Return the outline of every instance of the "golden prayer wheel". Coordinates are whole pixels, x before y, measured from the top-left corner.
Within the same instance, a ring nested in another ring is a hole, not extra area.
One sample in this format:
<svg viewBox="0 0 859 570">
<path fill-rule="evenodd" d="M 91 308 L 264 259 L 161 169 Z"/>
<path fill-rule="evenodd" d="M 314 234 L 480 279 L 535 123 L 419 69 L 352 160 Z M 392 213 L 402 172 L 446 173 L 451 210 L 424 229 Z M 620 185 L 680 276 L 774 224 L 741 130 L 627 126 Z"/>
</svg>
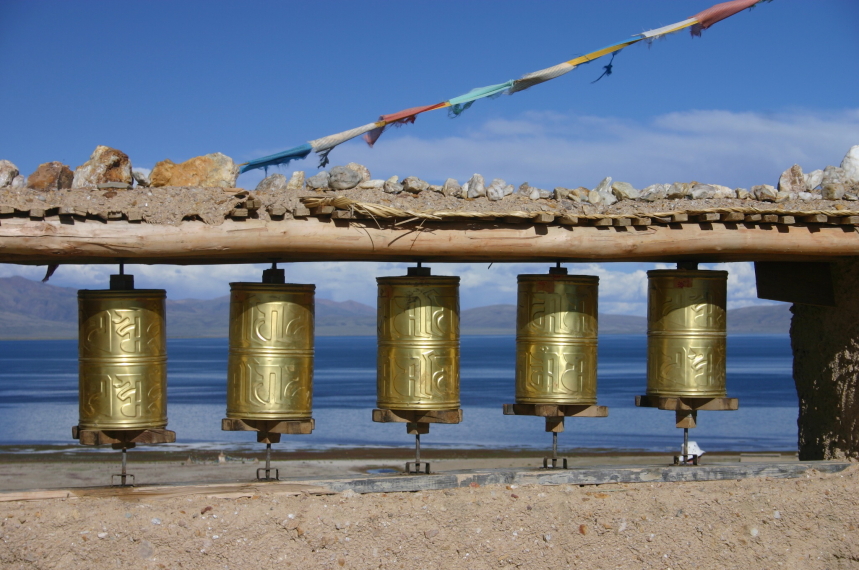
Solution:
<svg viewBox="0 0 859 570">
<path fill-rule="evenodd" d="M 726 306 L 728 273 L 724 271 L 679 270 L 653 270 L 648 272 L 648 375 L 647 395 L 663 397 L 726 397 Z"/>
<path fill-rule="evenodd" d="M 378 278 L 378 309 L 377 406 L 382 409 L 403 410 L 447 410 L 459 408 L 459 277 L 431 276 L 427 274 Z"/>
<path fill-rule="evenodd" d="M 518 275 L 516 404 L 573 404 L 596 405 L 598 308 L 598 277 L 553 273 L 546 275 Z"/>
<path fill-rule="evenodd" d="M 310 418 L 312 413 L 312 389 L 314 342 L 314 285 L 271 283 L 231 283 L 227 403 L 227 417 L 234 419 L 271 420 L 293 420 Z"/>
<path fill-rule="evenodd" d="M 79 318 L 79 430 L 131 430 L 164 428 L 167 423 L 166 406 L 166 371 L 165 290 L 115 290 L 82 290 L 78 292 Z"/>
</svg>

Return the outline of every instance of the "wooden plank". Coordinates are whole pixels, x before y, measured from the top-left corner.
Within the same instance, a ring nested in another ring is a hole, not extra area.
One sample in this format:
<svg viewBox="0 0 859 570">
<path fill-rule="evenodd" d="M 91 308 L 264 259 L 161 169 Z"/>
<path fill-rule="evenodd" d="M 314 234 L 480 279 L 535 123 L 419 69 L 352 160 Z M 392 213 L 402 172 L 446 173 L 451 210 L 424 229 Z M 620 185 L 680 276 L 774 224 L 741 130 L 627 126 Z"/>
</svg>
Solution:
<svg viewBox="0 0 859 570">
<path fill-rule="evenodd" d="M 859 216 L 846 216 L 838 219 L 838 223 L 844 225 L 859 225 Z"/>
<path fill-rule="evenodd" d="M 108 220 L 120 220 L 124 218 L 124 216 L 122 212 L 108 212 Z"/>
<path fill-rule="evenodd" d="M 234 218 L 246 218 L 250 215 L 248 209 L 244 208 L 235 208 L 230 212 L 230 216 Z"/>
<path fill-rule="evenodd" d="M 353 217 L 352 212 L 347 210 L 337 210 L 331 213 L 331 219 L 352 219 Z"/>
<path fill-rule="evenodd" d="M 671 215 L 672 223 L 679 223 L 688 222 L 688 215 L 684 213 L 679 213 Z"/>
<path fill-rule="evenodd" d="M 463 413 L 461 409 L 441 410 L 402 410 L 374 409 L 372 413 L 372 421 L 386 423 L 392 422 L 401 423 L 432 423 L 455 424 L 462 422 Z"/>
<path fill-rule="evenodd" d="M 308 217 L 312 214 L 309 209 L 302 205 L 301 205 L 294 208 L 292 212 L 293 217 L 298 218 L 304 218 Z"/>
<path fill-rule="evenodd" d="M 282 217 L 286 215 L 287 210 L 285 206 L 279 205 L 275 205 L 268 208 L 269 214 L 274 217 Z"/>
<path fill-rule="evenodd" d="M 762 218 L 762 214 L 746 214 L 745 217 L 745 222 L 760 222 Z"/>
<path fill-rule="evenodd" d="M 622 218 L 615 218 L 613 222 L 613 225 L 617 227 L 625 227 L 633 225 L 632 224 L 632 220 L 629 218 L 624 218 L 626 217 Z"/>
<path fill-rule="evenodd" d="M 58 215 L 63 216 L 71 216 L 75 214 L 75 210 L 73 207 L 67 206 L 63 206 L 59 208 Z"/>
<path fill-rule="evenodd" d="M 553 222 L 555 218 L 554 214 L 543 212 L 535 215 L 532 219 L 533 223 L 540 224 L 548 224 Z"/>
<path fill-rule="evenodd" d="M 744 221 L 745 217 L 744 213 L 734 212 L 727 213 L 721 214 L 721 222 L 740 222 Z"/>
<path fill-rule="evenodd" d="M 601 219 L 596 219 L 593 224 L 596 227 L 601 227 L 612 226 L 613 224 L 613 219 L 609 218 L 599 218 Z"/>
<path fill-rule="evenodd" d="M 331 215 L 335 210 L 335 206 L 326 205 L 324 206 L 319 206 L 312 208 L 311 213 L 315 216 L 322 216 Z"/>
<path fill-rule="evenodd" d="M 577 216 L 567 215 L 562 215 L 556 218 L 556 220 L 560 225 L 569 226 L 574 226 L 579 224 L 579 219 Z"/>
<path fill-rule="evenodd" d="M 631 219 L 633 226 L 650 226 L 652 222 L 651 218 L 647 217 L 635 217 Z"/>
<path fill-rule="evenodd" d="M 635 405 L 639 407 L 651 407 L 664 410 L 685 411 L 698 410 L 721 411 L 730 411 L 738 409 L 738 398 L 732 398 L 686 397 L 666 397 L 642 395 L 635 398 Z"/>
<path fill-rule="evenodd" d="M 793 225 L 796 221 L 794 216 L 786 215 L 782 215 L 784 216 L 779 216 L 779 223 L 785 225 Z"/>
<path fill-rule="evenodd" d="M 222 421 L 222 431 L 245 431 L 264 432 L 282 434 L 311 434 L 315 426 L 315 421 L 313 418 L 293 420 L 265 420 L 224 418 Z"/>
<path fill-rule="evenodd" d="M 3 205 L 5 206 L 0 206 L 0 215 L 11 215 L 15 213 L 15 209 L 13 207 L 7 206 Z"/>
<path fill-rule="evenodd" d="M 801 221 L 805 223 L 827 223 L 829 219 L 826 215 L 820 214 L 816 214 L 814 215 L 810 215 L 801 217 Z"/>
<path fill-rule="evenodd" d="M 29 217 L 33 219 L 41 219 L 45 217 L 45 210 L 41 208 L 34 208 L 29 210 Z"/>
<path fill-rule="evenodd" d="M 766 214 L 762 216 L 762 220 L 760 220 L 764 223 L 778 223 L 779 219 L 779 216 L 774 214 Z"/>
<path fill-rule="evenodd" d="M 523 415 L 543 417 L 607 417 L 609 409 L 605 406 L 583 404 L 579 405 L 547 404 L 503 404 L 503 411 L 504 415 Z"/>
<path fill-rule="evenodd" d="M 706 213 L 697 215 L 697 219 L 699 223 L 710 223 L 715 222 L 720 220 L 722 214 L 714 213 Z"/>
<path fill-rule="evenodd" d="M 668 224 L 672 222 L 672 218 L 670 217 L 651 217 L 652 220 L 661 224 Z"/>
<path fill-rule="evenodd" d="M 834 290 L 831 273 L 831 264 L 824 262 L 755 262 L 755 269 L 757 292 L 758 298 L 794 303 L 831 307 L 836 306 Z"/>
<path fill-rule="evenodd" d="M 137 222 L 142 221 L 142 216 L 139 210 L 135 209 L 129 209 L 127 213 L 127 218 L 129 222 Z"/>
<path fill-rule="evenodd" d="M 78 440 L 83 445 L 95 445 L 128 443 L 133 444 L 147 444 L 170 443 L 175 442 L 175 432 L 163 429 L 112 430 L 81 430 L 76 425 L 73 429 L 73 438 Z"/>
</svg>

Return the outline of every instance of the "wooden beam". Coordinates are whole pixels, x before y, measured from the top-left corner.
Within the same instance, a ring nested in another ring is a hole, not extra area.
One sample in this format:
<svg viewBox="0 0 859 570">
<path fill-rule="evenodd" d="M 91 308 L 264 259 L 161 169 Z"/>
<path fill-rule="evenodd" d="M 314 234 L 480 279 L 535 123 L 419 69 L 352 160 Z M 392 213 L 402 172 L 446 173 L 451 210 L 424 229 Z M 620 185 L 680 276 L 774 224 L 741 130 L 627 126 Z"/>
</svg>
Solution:
<svg viewBox="0 0 859 570">
<path fill-rule="evenodd" d="M 624 231 L 611 227 L 577 226 L 575 232 L 556 224 L 541 226 L 541 233 L 535 233 L 532 224 L 510 225 L 483 225 L 472 222 L 431 222 L 405 227 L 382 222 L 379 227 L 374 220 L 353 220 L 342 228 L 319 219 L 268 221 L 253 218 L 213 225 L 191 220 L 173 226 L 118 221 L 108 224 L 76 218 L 36 221 L 21 217 L 0 219 L 0 263 L 34 264 L 77 263 L 205 264 L 310 261 L 404 261 L 448 262 L 623 261 L 673 261 L 693 258 L 702 262 L 735 261 L 827 261 L 846 256 L 859 256 L 859 234 L 849 225 L 784 226 L 783 231 L 745 224 L 731 229 L 720 223 L 704 228 L 697 224 L 651 225 L 647 231 Z"/>
<path fill-rule="evenodd" d="M 402 410 L 374 409 L 372 413 L 372 421 L 384 423 L 432 423 L 455 424 L 461 423 L 463 416 L 462 409 L 440 410 Z"/>
<path fill-rule="evenodd" d="M 830 263 L 822 262 L 755 262 L 757 293 L 758 298 L 794 303 L 833 307 L 836 306 Z"/>
</svg>

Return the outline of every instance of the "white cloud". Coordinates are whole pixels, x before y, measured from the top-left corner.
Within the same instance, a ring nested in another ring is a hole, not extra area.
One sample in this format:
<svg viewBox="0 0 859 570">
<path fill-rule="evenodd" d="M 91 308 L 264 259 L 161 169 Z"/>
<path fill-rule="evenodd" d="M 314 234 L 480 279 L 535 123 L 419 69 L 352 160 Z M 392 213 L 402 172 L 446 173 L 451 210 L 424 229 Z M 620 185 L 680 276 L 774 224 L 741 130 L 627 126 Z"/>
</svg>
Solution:
<svg viewBox="0 0 859 570">
<path fill-rule="evenodd" d="M 636 120 L 531 111 L 513 119 L 496 118 L 475 126 L 459 121 L 452 125 L 450 136 L 432 138 L 420 136 L 420 124 L 389 131 L 372 150 L 360 141 L 351 141 L 332 151 L 333 165 L 354 161 L 367 165 L 376 177 L 415 175 L 436 182 L 451 176 L 463 181 L 477 171 L 489 178 L 500 177 L 517 185 L 526 180 L 539 187 L 578 186 L 594 187 L 606 175 L 642 187 L 654 183 L 697 180 L 735 187 L 777 182 L 779 174 L 796 162 L 807 171 L 839 163 L 848 149 L 859 141 L 859 108 L 839 112 L 789 111 L 774 113 L 733 112 L 720 110 L 693 110 L 671 113 L 644 120 Z M 286 167 L 286 171 L 295 168 L 316 172 L 316 156 Z M 244 187 L 253 187 L 262 176 L 261 171 L 253 171 L 241 177 Z"/>
</svg>

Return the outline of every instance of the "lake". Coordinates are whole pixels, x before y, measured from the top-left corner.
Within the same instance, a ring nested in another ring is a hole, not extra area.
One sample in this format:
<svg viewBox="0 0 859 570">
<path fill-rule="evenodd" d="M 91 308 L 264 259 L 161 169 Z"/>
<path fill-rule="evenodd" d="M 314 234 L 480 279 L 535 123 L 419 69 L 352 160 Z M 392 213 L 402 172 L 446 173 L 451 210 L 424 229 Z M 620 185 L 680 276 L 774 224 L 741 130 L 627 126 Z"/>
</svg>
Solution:
<svg viewBox="0 0 859 570">
<path fill-rule="evenodd" d="M 740 400 L 740 410 L 728 412 L 699 412 L 698 425 L 689 436 L 707 451 L 785 451 L 797 449 L 797 397 L 792 378 L 792 357 L 788 335 L 733 335 L 728 337 L 727 394 Z M 77 340 L 0 341 L 0 445 L 75 444 L 70 430 L 77 422 Z M 283 436 L 279 449 L 412 446 L 414 437 L 406 435 L 404 424 L 379 424 L 371 421 L 371 411 L 375 406 L 376 337 L 317 337 L 314 384 L 314 416 L 317 428 L 312 435 Z M 502 416 L 501 405 L 514 402 L 515 337 L 511 336 L 463 336 L 461 348 L 461 398 L 465 421 L 458 425 L 433 425 L 430 434 L 422 436 L 424 447 L 532 449 L 549 447 L 551 439 L 539 417 Z M 599 338 L 598 401 L 610 408 L 609 418 L 571 418 L 566 421 L 566 431 L 558 436 L 561 449 L 678 451 L 683 431 L 675 428 L 673 412 L 635 408 L 633 398 L 646 390 L 646 337 L 642 335 L 604 335 Z M 168 339 L 168 428 L 177 432 L 177 443 L 170 448 L 229 448 L 258 446 L 252 433 L 220 431 L 220 421 L 225 415 L 227 339 Z"/>
</svg>

